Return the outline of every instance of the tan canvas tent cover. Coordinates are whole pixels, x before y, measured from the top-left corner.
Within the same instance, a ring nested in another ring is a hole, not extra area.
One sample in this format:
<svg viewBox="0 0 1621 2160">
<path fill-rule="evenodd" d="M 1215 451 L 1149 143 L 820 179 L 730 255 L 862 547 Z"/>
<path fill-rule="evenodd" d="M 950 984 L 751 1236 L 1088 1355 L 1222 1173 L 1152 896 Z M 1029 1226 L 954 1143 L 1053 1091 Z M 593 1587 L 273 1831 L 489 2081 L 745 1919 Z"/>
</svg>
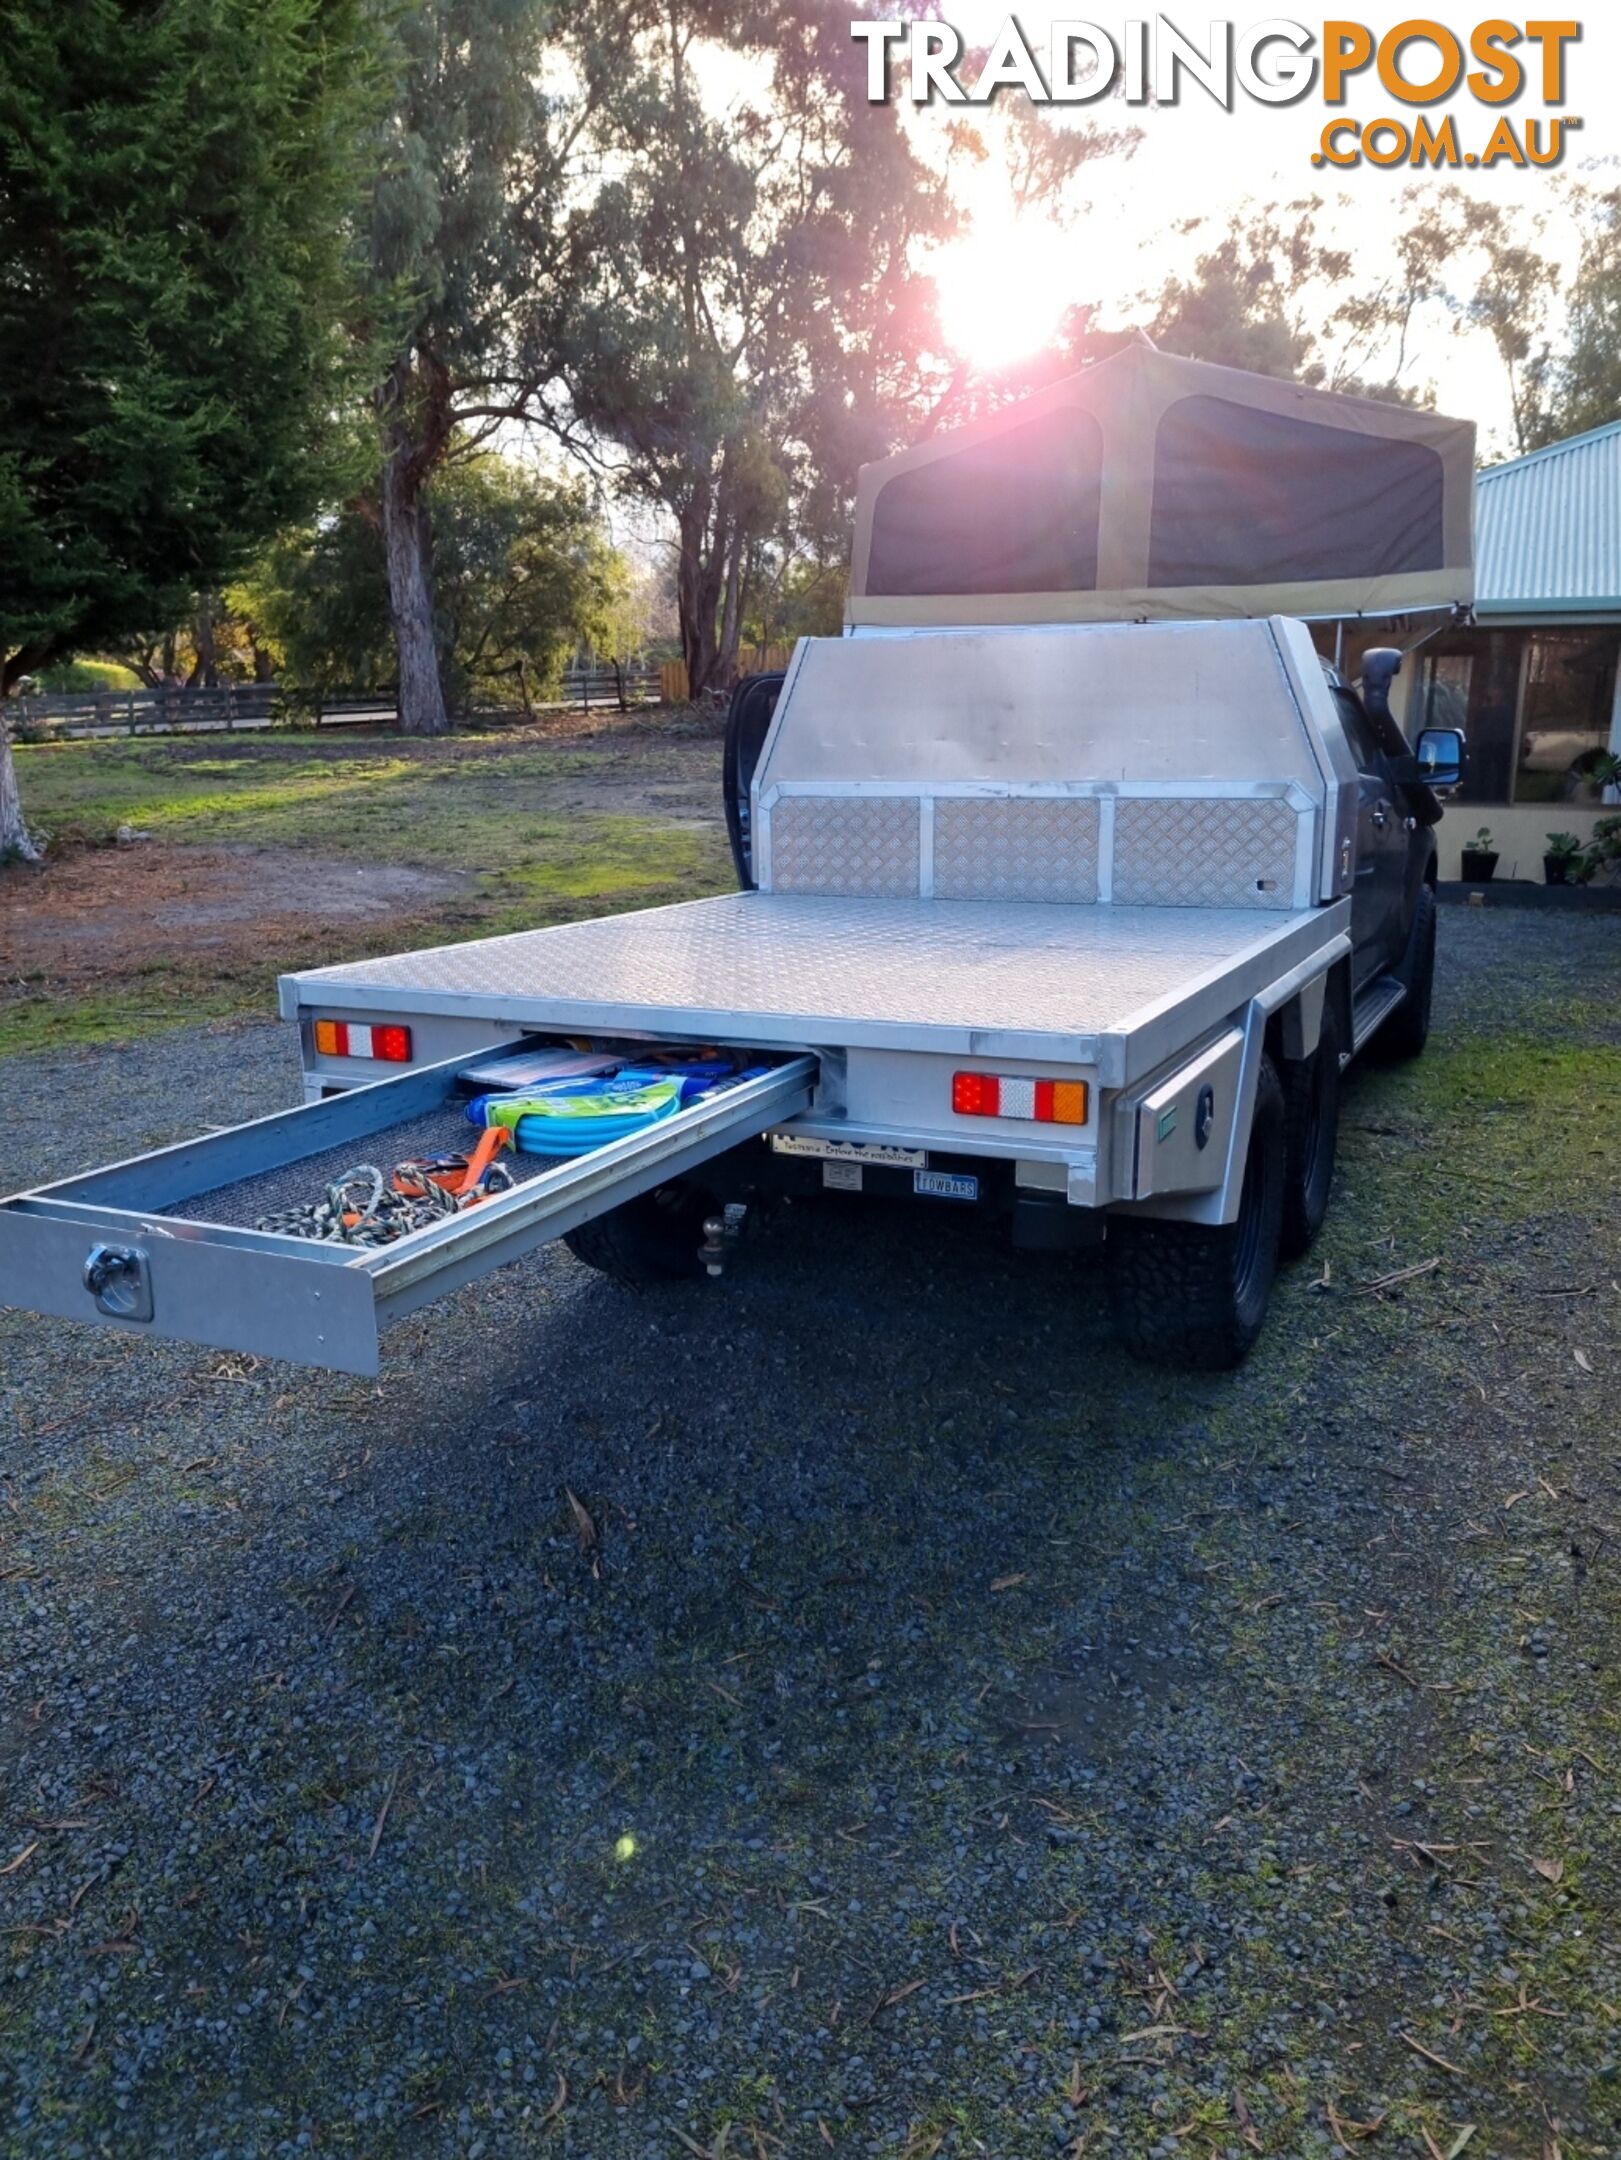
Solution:
<svg viewBox="0 0 1621 2160">
<path fill-rule="evenodd" d="M 864 467 L 859 480 L 848 619 L 856 627 L 1298 615 L 1392 614 L 1471 600 L 1474 426 L 1425 411 L 1337 394 L 1161 353 L 1145 340 L 987 419 Z"/>
</svg>

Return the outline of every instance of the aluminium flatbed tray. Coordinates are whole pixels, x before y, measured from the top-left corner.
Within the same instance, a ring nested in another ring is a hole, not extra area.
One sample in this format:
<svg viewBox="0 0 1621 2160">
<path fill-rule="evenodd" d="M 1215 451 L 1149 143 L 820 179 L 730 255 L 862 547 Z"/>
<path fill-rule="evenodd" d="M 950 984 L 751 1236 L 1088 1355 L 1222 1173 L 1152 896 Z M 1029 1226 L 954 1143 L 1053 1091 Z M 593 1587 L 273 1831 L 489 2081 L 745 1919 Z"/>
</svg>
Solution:
<svg viewBox="0 0 1621 2160">
<path fill-rule="evenodd" d="M 1313 972 L 1349 925 L 1348 901 L 1301 911 L 814 897 L 747 892 L 292 974 L 280 981 L 284 1017 L 325 1009 L 458 1016 L 543 1031 L 638 1035 L 802 1049 L 880 1048 L 1013 1057 L 1052 1057 L 1095 1066 L 1103 1085 L 1126 1086 L 1295 970 Z"/>
</svg>

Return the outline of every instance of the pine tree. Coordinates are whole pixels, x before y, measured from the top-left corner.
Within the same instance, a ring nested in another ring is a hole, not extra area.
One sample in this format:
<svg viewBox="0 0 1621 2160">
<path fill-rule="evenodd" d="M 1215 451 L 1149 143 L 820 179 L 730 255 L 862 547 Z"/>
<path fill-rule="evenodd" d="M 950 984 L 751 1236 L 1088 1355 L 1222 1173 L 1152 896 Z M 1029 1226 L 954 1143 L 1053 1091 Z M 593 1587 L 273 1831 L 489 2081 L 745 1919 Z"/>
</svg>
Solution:
<svg viewBox="0 0 1621 2160">
<path fill-rule="evenodd" d="M 0 19 L 6 57 L 0 76 L 0 697 L 55 657 L 182 619 L 192 593 L 218 590 L 276 527 L 305 510 L 320 488 L 320 452 L 348 352 L 336 328 L 349 273 L 343 211 L 358 177 L 359 132 L 366 122 L 371 43 L 368 0 L 191 0 L 61 7 L 56 0 L 9 0 Z M 0 852 L 29 850 L 0 728 Z"/>
</svg>

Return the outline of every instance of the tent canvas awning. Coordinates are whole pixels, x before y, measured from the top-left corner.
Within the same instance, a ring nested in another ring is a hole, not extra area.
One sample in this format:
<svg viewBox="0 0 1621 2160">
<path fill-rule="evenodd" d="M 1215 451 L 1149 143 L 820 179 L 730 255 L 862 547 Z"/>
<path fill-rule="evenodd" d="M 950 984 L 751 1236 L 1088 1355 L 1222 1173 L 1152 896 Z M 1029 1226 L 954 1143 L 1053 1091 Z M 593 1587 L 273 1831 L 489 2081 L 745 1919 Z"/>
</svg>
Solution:
<svg viewBox="0 0 1621 2160">
<path fill-rule="evenodd" d="M 1416 408 L 1338 394 L 1158 352 L 1145 340 L 990 417 L 861 469 L 847 619 L 855 627 L 1306 615 L 1387 614 L 1465 604 L 1472 598 L 1473 425 Z"/>
</svg>

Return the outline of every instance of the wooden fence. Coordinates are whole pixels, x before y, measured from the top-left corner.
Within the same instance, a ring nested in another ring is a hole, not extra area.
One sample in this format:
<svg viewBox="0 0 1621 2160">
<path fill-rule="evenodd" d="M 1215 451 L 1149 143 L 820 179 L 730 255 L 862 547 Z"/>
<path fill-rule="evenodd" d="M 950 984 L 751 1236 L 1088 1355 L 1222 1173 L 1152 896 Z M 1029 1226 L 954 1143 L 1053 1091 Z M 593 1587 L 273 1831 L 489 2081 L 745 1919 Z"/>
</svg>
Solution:
<svg viewBox="0 0 1621 2160">
<path fill-rule="evenodd" d="M 399 724 L 394 690 L 346 694 L 302 690 L 275 683 L 228 683 L 212 689 L 174 687 L 22 696 L 7 702 L 6 719 L 15 742 L 261 731 L 275 727 L 369 727 L 387 730 Z M 629 708 L 656 702 L 683 703 L 690 697 L 685 662 L 642 660 L 618 667 L 605 663 L 570 666 L 561 677 L 557 697 L 537 704 L 535 710 Z M 793 649 L 789 643 L 742 649 L 737 670 L 743 674 L 786 668 Z M 522 721 L 530 716 L 526 708 L 505 706 L 497 711 L 474 708 L 480 718 Z"/>
<path fill-rule="evenodd" d="M 787 669 L 794 648 L 791 642 L 740 648 L 736 671 L 741 675 Z M 664 662 L 660 670 L 660 693 L 664 702 L 686 702 L 690 696 L 688 669 L 683 659 Z"/>
<path fill-rule="evenodd" d="M 178 687 L 74 693 L 51 693 L 14 698 L 6 706 L 6 721 L 15 742 L 261 731 L 276 727 L 370 727 L 388 730 L 399 724 L 394 690 L 347 694 L 301 690 L 274 683 L 230 683 L 211 689 Z M 610 666 L 571 667 L 563 672 L 557 697 L 537 704 L 536 711 L 643 705 L 664 698 L 659 664 L 648 660 L 616 669 Z M 506 708 L 482 716 L 524 721 L 530 716 L 523 708 Z"/>
</svg>

